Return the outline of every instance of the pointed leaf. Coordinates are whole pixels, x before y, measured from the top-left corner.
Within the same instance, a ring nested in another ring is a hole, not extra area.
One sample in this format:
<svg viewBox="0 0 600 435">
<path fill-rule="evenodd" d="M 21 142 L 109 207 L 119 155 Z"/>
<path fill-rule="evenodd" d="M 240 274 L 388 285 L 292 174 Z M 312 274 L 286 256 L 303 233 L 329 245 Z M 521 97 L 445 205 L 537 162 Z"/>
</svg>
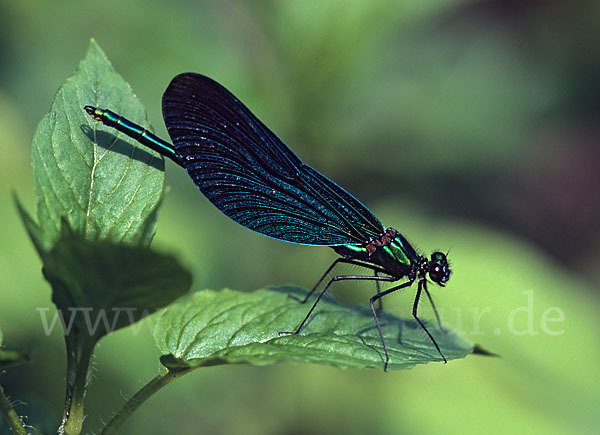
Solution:
<svg viewBox="0 0 600 435">
<path fill-rule="evenodd" d="M 137 146 L 133 140 L 92 120 L 82 108 L 88 104 L 112 109 L 146 127 L 145 110 L 130 87 L 114 69 L 98 45 L 92 39 L 87 52 L 76 73 L 59 88 L 49 112 L 38 125 L 32 142 L 32 163 L 36 190 L 38 197 L 38 220 L 44 236 L 42 242 L 45 250 L 49 250 L 60 231 L 61 217 L 66 217 L 72 230 L 91 239 L 106 238 L 116 241 L 148 241 L 148 228 L 153 228 L 154 212 L 162 192 L 164 161 L 153 151 Z"/>
<path fill-rule="evenodd" d="M 90 241 L 64 230 L 62 235 L 47 256 L 43 271 L 53 290 L 53 300 L 67 329 L 71 323 L 76 332 L 98 338 L 117 329 L 130 325 L 145 316 L 167 305 L 188 291 L 192 281 L 190 273 L 172 256 L 155 252 L 149 248 L 137 245 L 115 243 L 106 240 Z"/>
<path fill-rule="evenodd" d="M 29 236 L 33 243 L 36 250 L 41 257 L 45 256 L 46 250 L 45 245 L 46 239 L 42 229 L 34 220 L 24 208 L 18 199 L 16 192 L 13 197 L 17 210 L 25 228 Z"/>
<path fill-rule="evenodd" d="M 384 351 L 369 308 L 354 306 L 346 306 L 328 297 L 320 303 L 300 334 L 278 336 L 279 331 L 293 331 L 308 312 L 312 299 L 304 305 L 289 297 L 290 294 L 305 295 L 305 290 L 292 287 L 287 288 L 263 289 L 249 294 L 230 290 L 198 292 L 181 299 L 161 312 L 155 322 L 154 336 L 159 350 L 164 354 L 160 361 L 171 370 L 222 364 L 242 364 L 261 365 L 287 361 L 360 368 L 365 367 L 384 368 Z M 414 320 L 407 320 L 383 313 L 379 316 L 390 358 L 388 369 L 410 368 L 416 364 L 442 360 L 425 333 Z M 427 323 L 448 360 L 463 357 L 472 352 L 473 344 L 453 333 L 443 334 L 435 325 Z"/>
</svg>

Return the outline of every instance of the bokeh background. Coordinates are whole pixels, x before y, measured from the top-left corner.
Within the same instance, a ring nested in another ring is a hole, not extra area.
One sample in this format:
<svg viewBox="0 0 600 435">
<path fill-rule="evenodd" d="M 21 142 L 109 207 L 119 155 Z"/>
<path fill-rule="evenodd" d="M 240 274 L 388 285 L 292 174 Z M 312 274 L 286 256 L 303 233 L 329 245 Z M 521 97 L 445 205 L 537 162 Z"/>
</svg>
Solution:
<svg viewBox="0 0 600 435">
<path fill-rule="evenodd" d="M 597 433 L 600 422 L 599 242 L 600 132 L 600 3 L 596 1 L 525 0 L 335 1 L 187 1 L 183 0 L 19 1 L 0 0 L 0 323 L 7 346 L 32 352 L 32 364 L 0 373 L 0 381 L 38 433 L 51 433 L 59 423 L 64 395 L 64 343 L 58 330 L 46 338 L 37 307 L 49 307 L 50 289 L 42 277 L 38 259 L 17 216 L 10 194 L 13 189 L 33 213 L 35 205 L 29 160 L 30 141 L 38 120 L 47 112 L 57 87 L 74 71 L 93 36 L 144 103 L 157 133 L 166 137 L 160 106 L 161 95 L 172 76 L 185 71 L 203 72 L 229 87 L 304 160 L 358 196 L 386 224 L 401 230 L 423 253 L 449 249 L 454 275 L 446 288 L 433 290 L 446 322 L 501 358 L 476 357 L 392 373 L 285 364 L 267 367 L 218 367 L 201 369 L 169 385 L 134 414 L 122 433 L 300 434 L 565 433 Z M 258 235 L 228 220 L 204 199 L 182 170 L 167 162 L 166 179 L 169 188 L 159 220 L 154 247 L 174 253 L 195 273 L 194 289 L 229 287 L 248 291 L 272 284 L 292 283 L 310 287 L 334 257 L 332 250 L 291 245 Z M 87 433 L 97 432 L 124 401 L 159 371 L 158 355 L 147 327 L 137 335 L 126 329 L 100 342 L 88 399 Z M 335 296 L 351 303 L 366 303 L 373 290 L 363 285 L 339 286 Z M 386 309 L 409 316 L 413 292 L 387 298 Z"/>
</svg>

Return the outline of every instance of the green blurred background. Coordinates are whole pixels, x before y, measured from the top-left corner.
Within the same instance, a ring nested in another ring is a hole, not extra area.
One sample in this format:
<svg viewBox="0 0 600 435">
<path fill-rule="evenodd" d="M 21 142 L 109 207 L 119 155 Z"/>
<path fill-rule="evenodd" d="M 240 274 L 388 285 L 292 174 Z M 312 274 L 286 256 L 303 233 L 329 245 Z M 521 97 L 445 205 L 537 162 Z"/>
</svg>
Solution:
<svg viewBox="0 0 600 435">
<path fill-rule="evenodd" d="M 64 343 L 58 330 L 46 338 L 37 308 L 49 306 L 50 289 L 41 274 L 38 259 L 17 216 L 9 193 L 14 189 L 32 213 L 36 209 L 29 160 L 30 141 L 38 120 L 48 111 L 55 89 L 73 72 L 93 36 L 144 103 L 156 131 L 166 138 L 159 102 L 172 76 L 185 71 L 203 72 L 227 86 L 307 162 L 352 192 L 385 223 L 402 231 L 423 253 L 449 249 L 454 273 L 447 287 L 433 290 L 445 322 L 502 358 L 476 357 L 391 373 L 284 364 L 268 367 L 218 367 L 201 369 L 167 387 L 142 407 L 125 426 L 122 433 L 300 434 L 325 433 L 429 434 L 434 433 L 597 433 L 600 420 L 599 248 L 600 121 L 600 2 L 520 1 L 206 1 L 162 0 L 17 2 L 0 0 L 0 200 L 0 323 L 7 346 L 33 352 L 34 360 L 30 365 L 0 373 L 0 381 L 38 433 L 51 433 L 59 423 L 64 395 Z M 166 170 L 167 192 L 154 246 L 176 254 L 195 274 L 194 289 L 229 287 L 248 291 L 272 284 L 293 283 L 310 287 L 335 256 L 330 249 L 296 246 L 262 237 L 230 221 L 208 203 L 182 171 L 168 161 Z M 98 431 L 124 401 L 159 371 L 158 355 L 146 326 L 136 336 L 129 328 L 103 340 L 98 348 L 94 380 L 88 394 L 87 432 Z M 365 303 L 374 289 L 355 284 L 337 288 L 336 297 L 352 303 Z M 386 309 L 408 317 L 414 292 L 386 298 Z"/>
</svg>

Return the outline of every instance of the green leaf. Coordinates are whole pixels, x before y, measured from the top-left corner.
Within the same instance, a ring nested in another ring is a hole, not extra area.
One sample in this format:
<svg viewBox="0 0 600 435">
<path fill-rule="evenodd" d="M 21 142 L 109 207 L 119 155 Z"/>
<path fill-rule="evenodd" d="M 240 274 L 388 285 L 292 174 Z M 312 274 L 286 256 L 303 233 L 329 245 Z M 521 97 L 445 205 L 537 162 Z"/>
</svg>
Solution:
<svg viewBox="0 0 600 435">
<path fill-rule="evenodd" d="M 300 334 L 278 336 L 279 331 L 293 331 L 308 312 L 313 299 L 306 304 L 299 303 L 288 295 L 305 296 L 305 290 L 293 287 L 258 290 L 250 294 L 231 290 L 197 292 L 181 299 L 164 310 L 155 321 L 154 335 L 158 348 L 164 354 L 160 361 L 171 370 L 223 364 L 239 364 L 262 365 L 286 361 L 360 368 L 366 367 L 383 368 L 385 358 L 381 342 L 369 308 L 356 306 L 346 306 L 329 297 L 322 300 Z M 425 333 L 415 321 L 402 319 L 385 313 L 379 315 L 390 357 L 389 369 L 411 368 L 416 364 L 442 360 Z M 428 328 L 433 334 L 448 360 L 463 357 L 472 352 L 473 344 L 453 333 L 444 334 L 434 325 L 428 322 Z"/>
<path fill-rule="evenodd" d="M 45 260 L 43 272 L 53 289 L 53 300 L 66 328 L 70 325 L 79 334 L 85 334 L 98 339 L 102 336 L 117 329 L 130 325 L 188 292 L 192 282 L 191 275 L 173 256 L 156 252 L 145 246 L 116 243 L 106 240 L 89 241 L 64 229 L 63 234 L 51 250 Z M 68 334 L 72 331 L 64 330 Z"/>
<path fill-rule="evenodd" d="M 80 64 L 77 72 L 60 87 L 49 112 L 39 124 L 33 139 L 32 156 L 34 179 L 38 196 L 38 224 L 28 215 L 15 196 L 16 205 L 25 226 L 44 263 L 44 275 L 53 287 L 53 296 L 67 336 L 71 328 L 94 337 L 92 342 L 109 332 L 135 322 L 150 312 L 166 305 L 189 290 L 192 276 L 172 257 L 142 247 L 149 244 L 153 235 L 162 192 L 164 162 L 155 153 L 135 146 L 133 140 L 122 138 L 115 129 L 107 129 L 90 118 L 82 107 L 87 104 L 109 107 L 139 121 L 145 118 L 144 110 L 129 86 L 114 70 L 97 44 L 92 40 L 85 58 Z"/>
<path fill-rule="evenodd" d="M 114 69 L 98 45 L 92 39 L 86 55 L 75 74 L 64 82 L 57 92 L 49 113 L 45 115 L 37 127 L 32 144 L 32 162 L 35 186 L 38 197 L 38 220 L 44 237 L 40 242 L 46 252 L 60 234 L 61 218 L 65 217 L 73 230 L 89 239 L 102 238 L 118 241 L 139 241 L 148 243 L 152 235 L 156 209 L 162 192 L 164 161 L 153 151 L 137 146 L 133 140 L 91 119 L 83 109 L 86 104 L 114 110 L 145 127 L 149 127 L 143 107 L 130 87 Z"/>
</svg>

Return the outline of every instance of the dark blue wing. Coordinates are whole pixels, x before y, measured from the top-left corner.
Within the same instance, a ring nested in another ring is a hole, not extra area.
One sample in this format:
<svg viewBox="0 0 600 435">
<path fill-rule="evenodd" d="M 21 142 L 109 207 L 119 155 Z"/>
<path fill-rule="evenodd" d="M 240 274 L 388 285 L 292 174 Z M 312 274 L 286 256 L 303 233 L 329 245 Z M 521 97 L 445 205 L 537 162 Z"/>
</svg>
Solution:
<svg viewBox="0 0 600 435">
<path fill-rule="evenodd" d="M 212 79 L 193 73 L 185 73 L 174 77 L 163 96 L 163 117 L 177 153 L 183 158 L 183 165 L 197 186 L 212 203 L 233 220 L 250 229 L 271 237 L 295 243 L 328 246 L 363 243 L 383 232 L 383 226 L 369 210 L 345 190 L 301 161 L 285 144 L 258 119 L 231 93 Z"/>
</svg>

